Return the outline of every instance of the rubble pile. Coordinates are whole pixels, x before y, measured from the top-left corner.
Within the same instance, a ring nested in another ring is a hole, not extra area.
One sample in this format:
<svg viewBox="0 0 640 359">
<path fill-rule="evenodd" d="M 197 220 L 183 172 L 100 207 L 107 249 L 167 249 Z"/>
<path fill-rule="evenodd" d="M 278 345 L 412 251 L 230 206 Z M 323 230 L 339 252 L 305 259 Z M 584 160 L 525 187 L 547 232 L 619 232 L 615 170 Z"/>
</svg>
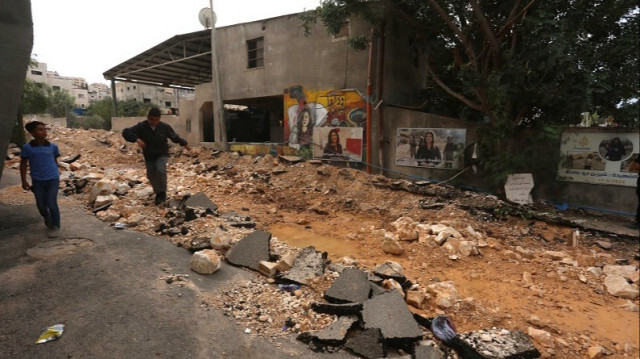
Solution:
<svg viewBox="0 0 640 359">
<path fill-rule="evenodd" d="M 581 358 L 587 356 L 638 357 L 638 242 L 585 229 L 584 223 L 541 203 L 531 206 L 518 206 L 491 196 L 421 181 L 396 180 L 359 171 L 291 157 L 249 156 L 194 147 L 190 152 L 172 145 L 168 171 L 168 202 L 156 207 L 137 145 L 125 142 L 119 133 L 97 130 L 77 130 L 52 126 L 49 138 L 61 147 L 61 200 L 80 203 L 102 220 L 117 227 L 157 235 L 192 252 L 214 250 L 219 260 L 233 263 L 243 240 L 255 233 L 269 233 L 270 239 L 257 243 L 263 254 L 250 259 L 256 277 L 251 281 L 225 291 L 202 305 L 219 307 L 245 325 L 248 330 L 269 336 L 306 333 L 314 349 L 337 350 L 344 347 L 360 356 L 376 357 L 388 350 L 399 350 L 419 358 L 455 357 L 455 351 L 433 335 L 427 322 L 416 319 L 423 336 L 419 338 L 409 335 L 410 344 L 394 341 L 386 329 L 367 324 L 364 315 L 367 301 L 392 295 L 420 319 L 448 315 L 456 324 L 460 339 L 488 358 L 499 357 L 494 347 L 506 348 L 511 340 L 529 336 L 542 357 Z M 333 239 L 354 250 L 349 257 L 335 256 L 318 241 L 313 249 L 296 247 L 295 240 L 302 233 Z M 216 269 L 216 256 L 200 252 L 198 266 L 205 272 Z M 0 196 L 16 201 L 33 197 L 16 187 L 0 191 Z M 6 167 L 18 168 L 19 148 L 8 152 Z M 335 333 L 348 332 L 344 340 L 335 341 Z M 344 292 L 342 285 L 351 286 L 355 292 Z"/>
</svg>

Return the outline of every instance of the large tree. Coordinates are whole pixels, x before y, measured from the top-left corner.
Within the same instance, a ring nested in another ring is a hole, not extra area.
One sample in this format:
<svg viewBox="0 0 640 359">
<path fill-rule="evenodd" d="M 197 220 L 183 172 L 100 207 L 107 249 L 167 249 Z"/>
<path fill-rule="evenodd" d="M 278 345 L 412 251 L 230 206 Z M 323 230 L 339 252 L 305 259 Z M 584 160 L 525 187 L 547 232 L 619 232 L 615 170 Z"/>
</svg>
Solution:
<svg viewBox="0 0 640 359">
<path fill-rule="evenodd" d="M 522 130 L 534 128 L 536 134 L 554 133 L 553 126 L 578 123 L 582 112 L 598 110 L 601 116 L 611 115 L 622 127 L 638 127 L 638 19 L 639 11 L 637 1 L 629 0 L 563 1 L 523 0 L 383 0 L 377 1 L 355 0 L 325 0 L 320 7 L 302 16 L 307 23 L 320 19 L 331 33 L 336 33 L 347 17 L 353 14 L 365 18 L 380 32 L 385 23 L 400 22 L 408 25 L 413 46 L 406 48 L 407 55 L 419 59 L 433 86 L 419 94 L 428 104 L 426 111 L 480 122 L 480 140 L 487 157 L 486 164 L 499 182 L 509 172 L 517 169 L 527 158 L 507 154 Z M 362 39 L 353 39 L 352 44 L 363 44 Z"/>
</svg>

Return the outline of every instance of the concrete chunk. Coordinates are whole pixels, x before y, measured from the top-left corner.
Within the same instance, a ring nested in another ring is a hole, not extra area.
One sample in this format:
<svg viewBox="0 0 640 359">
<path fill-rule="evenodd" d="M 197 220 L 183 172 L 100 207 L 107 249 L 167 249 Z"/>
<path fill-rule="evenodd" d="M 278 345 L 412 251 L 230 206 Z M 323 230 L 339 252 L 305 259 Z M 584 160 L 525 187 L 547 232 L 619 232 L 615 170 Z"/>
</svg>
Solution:
<svg viewBox="0 0 640 359">
<path fill-rule="evenodd" d="M 259 264 L 259 272 L 264 275 L 271 278 L 275 276 L 276 272 L 277 263 L 265 261 L 260 261 Z"/>
<path fill-rule="evenodd" d="M 374 328 L 379 328 L 385 340 L 403 343 L 417 340 L 422 337 L 422 332 L 403 299 L 401 295 L 395 291 L 391 291 L 376 296 L 364 302 L 362 314 L 365 329 Z"/>
<path fill-rule="evenodd" d="M 503 329 L 492 329 L 490 330 L 484 330 L 467 333 L 460 336 L 461 340 L 468 344 L 486 359 L 532 359 L 540 357 L 540 353 L 536 348 L 528 335 L 521 331 L 511 331 Z"/>
<path fill-rule="evenodd" d="M 234 265 L 246 267 L 254 270 L 259 271 L 259 261 L 269 261 L 270 257 L 269 246 L 272 233 L 260 231 L 255 231 L 243 238 L 230 248 L 226 255 L 226 258 L 229 263 Z"/>
<path fill-rule="evenodd" d="M 300 284 L 307 285 L 309 281 L 316 277 L 321 276 L 324 272 L 324 265 L 326 258 L 326 252 L 317 252 L 313 246 L 310 246 L 303 249 L 295 260 L 291 269 L 282 275 L 282 280 L 293 282 Z"/>
<path fill-rule="evenodd" d="M 220 259 L 218 255 L 214 250 L 209 250 L 207 249 L 194 253 L 190 261 L 190 269 L 197 273 L 204 274 L 211 274 L 215 272 L 219 269 L 221 264 Z"/>
<path fill-rule="evenodd" d="M 357 355 L 370 359 L 385 358 L 385 352 L 382 341 L 382 336 L 380 330 L 376 328 L 372 328 L 363 331 L 357 334 L 352 338 L 348 340 L 345 346 L 346 347 L 351 350 Z"/>
<path fill-rule="evenodd" d="M 371 290 L 370 283 L 367 279 L 367 274 L 364 272 L 356 268 L 345 268 L 340 275 L 334 282 L 332 286 L 325 292 L 324 297 L 326 300 L 332 303 L 337 303 L 354 302 L 361 303 L 368 299 Z"/>
<path fill-rule="evenodd" d="M 218 209 L 218 206 L 211 201 L 204 193 L 199 192 L 194 195 L 190 196 L 184 203 L 184 207 L 194 207 L 203 208 L 209 211 L 214 212 Z"/>
<path fill-rule="evenodd" d="M 374 269 L 374 274 L 384 279 L 393 279 L 399 283 L 405 283 L 406 278 L 402 272 L 403 270 L 402 266 L 394 262 L 389 261 L 380 265 Z"/>
<path fill-rule="evenodd" d="M 289 270 L 293 265 L 294 262 L 296 258 L 296 256 L 294 253 L 290 252 L 280 258 L 281 259 L 277 262 L 277 266 L 276 269 L 280 272 L 285 272 Z"/>
</svg>

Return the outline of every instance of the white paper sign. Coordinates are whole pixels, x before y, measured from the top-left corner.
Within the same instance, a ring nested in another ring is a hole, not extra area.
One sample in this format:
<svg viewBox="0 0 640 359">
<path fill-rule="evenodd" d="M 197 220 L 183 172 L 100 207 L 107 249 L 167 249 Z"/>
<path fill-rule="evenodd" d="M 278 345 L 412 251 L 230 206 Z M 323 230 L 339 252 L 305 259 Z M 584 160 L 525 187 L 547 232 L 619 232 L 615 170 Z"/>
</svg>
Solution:
<svg viewBox="0 0 640 359">
<path fill-rule="evenodd" d="M 534 186 L 534 182 L 533 177 L 531 173 L 518 173 L 509 175 L 505 184 L 505 191 L 507 199 L 513 202 L 520 204 L 527 204 L 533 202 L 530 193 Z"/>
</svg>

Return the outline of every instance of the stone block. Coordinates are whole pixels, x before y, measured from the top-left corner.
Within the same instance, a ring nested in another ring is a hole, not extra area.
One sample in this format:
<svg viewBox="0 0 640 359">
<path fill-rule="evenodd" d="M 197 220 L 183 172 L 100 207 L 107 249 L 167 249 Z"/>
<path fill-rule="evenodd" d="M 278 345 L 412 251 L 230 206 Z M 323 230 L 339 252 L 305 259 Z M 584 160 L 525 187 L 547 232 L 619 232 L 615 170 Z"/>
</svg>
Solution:
<svg viewBox="0 0 640 359">
<path fill-rule="evenodd" d="M 213 250 L 207 249 L 194 253 L 191 259 L 189 264 L 192 271 L 202 274 L 211 274 L 217 271 L 220 267 L 221 263 L 220 258 L 217 253 Z"/>
</svg>

